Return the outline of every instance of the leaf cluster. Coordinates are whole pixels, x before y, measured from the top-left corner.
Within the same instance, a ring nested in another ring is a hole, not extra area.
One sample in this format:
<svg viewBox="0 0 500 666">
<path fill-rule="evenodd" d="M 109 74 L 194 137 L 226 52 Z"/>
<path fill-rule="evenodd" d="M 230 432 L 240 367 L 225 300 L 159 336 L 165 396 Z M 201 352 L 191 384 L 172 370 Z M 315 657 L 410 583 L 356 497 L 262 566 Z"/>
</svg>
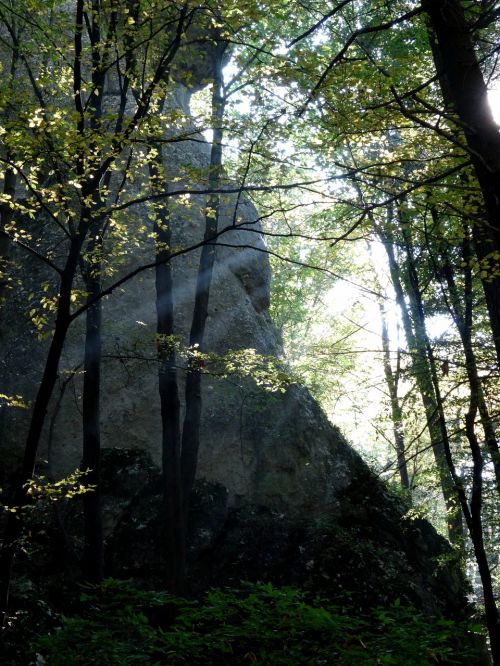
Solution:
<svg viewBox="0 0 500 666">
<path fill-rule="evenodd" d="M 412 607 L 403 606 L 398 600 L 384 608 L 379 608 L 366 615 L 350 614 L 348 609 L 333 606 L 319 599 L 307 599 L 299 589 L 274 587 L 269 584 L 250 584 L 241 589 L 213 589 L 201 602 L 191 602 L 156 592 L 141 591 L 128 582 L 108 580 L 97 587 L 85 587 L 80 614 L 63 618 L 62 626 L 51 634 L 37 637 L 30 646 L 38 655 L 39 663 L 61 666 L 71 663 L 87 666 L 161 665 L 188 664 L 192 665 L 252 663 L 285 666 L 292 664 L 407 664 L 411 666 L 471 663 L 472 653 L 466 646 L 470 644 L 467 633 L 478 629 L 441 618 L 427 618 Z"/>
</svg>

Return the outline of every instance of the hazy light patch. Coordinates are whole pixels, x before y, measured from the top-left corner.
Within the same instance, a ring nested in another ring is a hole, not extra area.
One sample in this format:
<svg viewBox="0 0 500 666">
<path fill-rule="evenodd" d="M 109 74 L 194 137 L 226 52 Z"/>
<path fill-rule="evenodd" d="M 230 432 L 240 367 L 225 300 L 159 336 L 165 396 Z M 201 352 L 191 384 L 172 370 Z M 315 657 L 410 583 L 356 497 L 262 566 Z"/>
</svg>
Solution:
<svg viewBox="0 0 500 666">
<path fill-rule="evenodd" d="M 358 289 L 352 285 L 343 281 L 338 281 L 332 288 L 327 291 L 323 297 L 323 299 L 329 315 L 339 315 L 352 306 L 358 299 Z"/>
<path fill-rule="evenodd" d="M 391 349 L 396 349 L 401 345 L 400 318 L 400 311 L 396 301 L 396 297 L 390 276 L 390 272 L 386 249 L 381 241 L 374 239 L 370 242 L 369 251 L 372 264 L 377 277 L 376 281 L 385 297 L 383 301 L 383 305 L 386 325 L 388 330 L 389 340 Z M 382 325 L 380 308 L 377 303 L 377 312 L 373 312 L 373 317 L 377 320 L 380 333 L 382 330 Z"/>
<path fill-rule="evenodd" d="M 373 240 L 370 242 L 370 246 L 369 250 L 373 261 L 375 266 L 378 273 L 384 272 L 388 267 L 387 256 L 386 251 L 383 245 L 384 244 L 377 240 Z"/>
<path fill-rule="evenodd" d="M 281 159 L 286 159 L 292 156 L 296 153 L 296 148 L 292 142 L 288 141 L 283 141 L 279 140 L 276 144 L 276 147 L 280 153 Z"/>
<path fill-rule="evenodd" d="M 248 96 L 239 91 L 230 97 L 231 104 L 238 106 L 238 111 L 244 114 L 250 113 L 251 109 L 251 105 Z M 226 86 L 240 73 L 240 69 L 234 61 L 230 61 L 223 69 L 223 79 Z"/>
<path fill-rule="evenodd" d="M 426 318 L 426 327 L 428 335 L 431 339 L 435 339 L 439 338 L 443 336 L 450 331 L 453 327 L 453 321 L 450 316 L 442 314 L 438 314 Z"/>
<path fill-rule="evenodd" d="M 234 61 L 230 61 L 223 69 L 223 76 L 224 84 L 226 85 L 239 73 L 239 69 Z"/>
<path fill-rule="evenodd" d="M 279 44 L 273 50 L 273 55 L 278 56 L 286 55 L 288 53 L 289 49 L 284 41 Z"/>
<path fill-rule="evenodd" d="M 202 134 L 206 141 L 210 144 L 212 144 L 213 140 L 213 129 L 207 129 L 203 130 Z"/>
<path fill-rule="evenodd" d="M 500 88 L 494 88 L 488 91 L 488 100 L 494 119 L 497 124 L 500 124 Z"/>
<path fill-rule="evenodd" d="M 323 27 L 313 33 L 312 42 L 315 45 L 319 45 L 327 43 L 331 40 L 331 34 Z"/>
</svg>

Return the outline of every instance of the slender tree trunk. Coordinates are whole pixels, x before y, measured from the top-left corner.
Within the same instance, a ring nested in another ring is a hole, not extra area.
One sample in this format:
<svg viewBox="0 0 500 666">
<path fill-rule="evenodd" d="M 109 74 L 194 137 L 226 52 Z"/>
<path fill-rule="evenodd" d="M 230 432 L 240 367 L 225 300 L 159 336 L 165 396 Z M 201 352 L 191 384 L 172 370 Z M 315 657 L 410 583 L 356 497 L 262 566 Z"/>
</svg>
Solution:
<svg viewBox="0 0 500 666">
<path fill-rule="evenodd" d="M 180 403 L 177 376 L 174 337 L 174 307 L 172 267 L 170 263 L 172 236 L 170 219 L 166 202 L 157 207 L 154 229 L 157 262 L 155 275 L 156 293 L 157 333 L 158 375 L 162 425 L 162 459 L 164 530 L 162 537 L 164 548 L 167 571 L 167 586 L 173 593 L 181 593 L 185 588 L 186 565 L 186 529 L 182 508 Z M 149 165 L 151 187 L 153 192 L 167 189 L 163 167 L 162 146 L 158 146 L 158 158 Z"/>
<path fill-rule="evenodd" d="M 470 266 L 471 254 L 469 231 L 466 224 L 464 224 L 464 239 L 462 247 L 462 257 L 464 265 L 464 290 L 463 299 L 460 298 L 452 267 L 448 257 L 444 254 L 442 272 L 448 288 L 448 294 L 444 294 L 447 303 L 457 327 L 461 339 L 465 357 L 466 369 L 472 400 L 476 405 L 476 409 L 479 413 L 481 425 L 485 436 L 485 440 L 494 468 L 497 490 L 500 494 L 500 454 L 498 442 L 496 438 L 495 429 L 486 402 L 478 370 L 472 339 L 472 322 L 473 300 L 472 275 Z"/>
<path fill-rule="evenodd" d="M 4 342 L 4 336 L 7 324 L 4 310 L 6 301 L 9 276 L 10 271 L 11 241 L 6 231 L 13 219 L 14 207 L 5 201 L 0 204 L 0 348 Z M 3 194 L 8 197 L 12 203 L 14 202 L 17 183 L 17 173 L 12 167 L 6 166 L 4 174 Z M 16 44 L 13 44 L 10 71 L 10 81 L 13 88 L 15 84 L 19 54 Z M 6 406 L 0 406 L 0 438 L 2 440 L 5 426 L 5 418 Z M 5 113 L 7 120 L 17 111 L 10 104 Z M 5 157 L 7 162 L 13 162 L 15 157 L 11 150 L 7 150 Z M 11 389 L 5 380 L 2 391 L 8 394 Z"/>
<path fill-rule="evenodd" d="M 469 531 L 473 545 L 482 583 L 486 618 L 494 663 L 500 664 L 500 620 L 494 594 L 490 567 L 487 559 L 483 535 L 482 512 L 483 470 L 484 465 L 481 450 L 475 430 L 475 425 L 479 402 L 480 384 L 475 373 L 475 364 L 473 356 L 469 353 L 471 337 L 472 321 L 472 278 L 470 270 L 466 271 L 466 292 L 465 309 L 462 326 L 464 345 L 467 349 L 466 354 L 467 368 L 470 384 L 469 408 L 465 418 L 466 430 L 466 436 L 469 443 L 473 465 L 472 492 L 471 490 Z M 469 255 L 467 239 L 463 242 L 465 254 Z"/>
<path fill-rule="evenodd" d="M 500 134 L 488 103 L 487 88 L 476 54 L 460 0 L 422 0 L 422 6 L 429 18 L 431 29 L 435 36 L 433 51 L 435 63 L 440 77 L 445 103 L 453 105 L 469 148 L 472 161 L 484 200 L 486 220 L 482 223 L 478 221 L 472 226 L 476 253 L 487 274 L 482 282 L 489 314 L 498 363 L 500 364 L 500 236 Z"/>
<path fill-rule="evenodd" d="M 410 489 L 410 484 L 408 471 L 405 454 L 405 446 L 403 426 L 403 418 L 402 411 L 398 395 L 398 377 L 394 375 L 392 368 L 389 337 L 385 311 L 382 302 L 379 306 L 381 316 L 382 328 L 381 336 L 383 351 L 383 359 L 384 373 L 389 393 L 394 439 L 399 473 L 402 487 L 406 489 Z"/>
<path fill-rule="evenodd" d="M 82 568 L 84 578 L 91 582 L 99 582 L 103 579 L 104 561 L 101 504 L 101 481 L 100 477 L 101 455 L 100 428 L 100 405 L 102 338 L 101 332 L 102 306 L 99 298 L 101 291 L 101 268 L 102 236 L 100 230 L 92 232 L 87 249 L 88 259 L 85 271 L 85 280 L 88 304 L 96 299 L 86 312 L 86 336 L 85 340 L 82 414 L 83 436 L 83 448 L 82 469 L 86 472 L 85 483 L 92 488 L 83 495 L 84 518 L 84 544 Z"/>
<path fill-rule="evenodd" d="M 11 242 L 5 230 L 12 219 L 13 209 L 5 202 L 0 205 L 0 347 L 4 342 L 4 336 L 7 324 L 4 311 L 7 294 L 8 278 L 10 270 L 9 266 L 11 250 Z M 5 171 L 3 193 L 9 196 L 13 201 L 15 193 L 17 178 L 15 171 L 8 167 Z M 0 439 L 2 438 L 6 428 L 5 415 L 7 407 L 0 405 Z M 4 380 L 3 391 L 8 394 L 10 390 L 9 382 Z M 12 154 L 7 158 L 12 160 Z"/>
<path fill-rule="evenodd" d="M 61 277 L 60 291 L 53 335 L 40 385 L 34 405 L 24 453 L 23 462 L 9 500 L 9 505 L 17 508 L 29 504 L 29 497 L 26 493 L 25 484 L 33 475 L 39 443 L 49 404 L 57 378 L 59 364 L 70 322 L 71 293 L 77 267 L 83 236 L 81 231 L 72 241 L 65 268 Z M 0 559 L 0 609 L 3 624 L 7 610 L 12 566 L 18 540 L 22 533 L 23 523 L 21 514 L 9 512 Z"/>
<path fill-rule="evenodd" d="M 450 476 L 444 451 L 451 448 L 449 440 L 435 357 L 426 329 L 425 316 L 422 294 L 414 259 L 412 242 L 402 214 L 401 204 L 398 212 L 403 238 L 405 243 L 406 261 L 406 268 L 404 275 L 413 323 L 416 344 L 421 353 L 421 361 L 425 377 L 425 393 L 430 395 L 437 432 L 440 437 L 440 445 L 435 454 L 436 462 L 440 467 L 440 472 L 448 515 L 448 528 L 451 542 L 461 547 L 463 540 L 463 530 L 462 517 L 457 497 L 457 491 Z"/>
<path fill-rule="evenodd" d="M 483 461 L 481 451 L 475 431 L 475 422 L 478 409 L 477 392 L 471 388 L 469 406 L 466 418 L 466 433 L 473 463 L 473 473 L 471 497 L 469 503 L 461 480 L 457 474 L 452 455 L 449 439 L 443 435 L 443 444 L 447 467 L 455 494 L 461 508 L 461 513 L 464 517 L 473 546 L 482 584 L 486 619 L 490 640 L 493 659 L 495 664 L 500 664 L 500 631 L 499 616 L 494 594 L 491 573 L 484 544 L 482 518 Z M 426 335 L 423 304 L 412 252 L 411 240 L 402 224 L 409 264 L 409 276 L 411 283 L 409 292 L 415 300 L 415 304 L 412 308 L 414 315 L 422 325 L 432 382 L 435 394 L 441 428 L 444 434 L 446 426 L 435 361 L 432 348 Z M 471 336 L 472 318 L 471 277 L 469 273 L 469 283 L 466 287 L 467 298 L 464 319 L 467 337 Z"/>
<path fill-rule="evenodd" d="M 84 544 L 82 564 L 83 579 L 96 583 L 102 580 L 104 573 L 104 552 L 101 501 L 101 444 L 100 411 L 102 350 L 102 303 L 100 299 L 102 284 L 102 259 L 104 224 L 100 222 L 92 222 L 90 229 L 89 238 L 86 250 L 87 258 L 84 268 L 84 276 L 87 294 L 86 328 L 82 408 L 83 446 L 82 467 L 86 472 L 85 483 L 92 488 L 83 495 L 84 521 Z M 98 0 L 92 0 L 92 11 L 90 15 L 90 38 L 92 50 L 92 92 L 89 100 L 90 116 L 90 129 L 97 134 L 101 129 L 102 108 L 105 78 L 105 50 L 102 54 L 101 22 L 103 18 Z M 92 197 L 92 210 L 98 212 L 103 203 L 98 186 Z M 103 191 L 107 191 L 110 181 L 110 171 L 103 178 Z M 95 154 L 99 149 L 94 145 Z"/>
<path fill-rule="evenodd" d="M 121 105 L 113 139 L 110 143 L 108 155 L 103 157 L 98 153 L 91 155 L 85 140 L 87 109 L 96 109 L 101 105 L 103 76 L 108 66 L 107 57 L 113 50 L 113 35 L 111 31 L 105 41 L 100 38 L 100 2 L 92 0 L 91 20 L 92 24 L 92 68 L 93 88 L 85 106 L 82 96 L 83 35 L 86 6 L 83 0 L 76 0 L 74 32 L 73 88 L 76 120 L 75 124 L 81 143 L 74 160 L 74 172 L 79 183 L 82 205 L 78 227 L 71 239 L 64 269 L 60 272 L 61 276 L 59 294 L 53 334 L 42 377 L 33 408 L 24 454 L 23 463 L 9 499 L 9 504 L 14 507 L 21 507 L 29 503 L 25 483 L 32 478 L 39 444 L 49 404 L 57 378 L 59 364 L 69 326 L 72 320 L 71 309 L 71 294 L 82 247 L 93 222 L 87 201 L 94 198 L 100 182 L 106 180 L 131 136 L 149 112 L 154 93 L 161 81 L 166 80 L 171 63 L 180 45 L 188 10 L 188 2 L 184 3 L 180 11 L 175 37 L 161 58 L 154 75 L 138 103 L 134 116 L 123 130 L 125 104 Z M 23 521 L 19 514 L 9 512 L 0 559 L 0 609 L 2 625 L 6 615 L 13 562 L 18 540 L 22 532 Z M 99 121 L 97 111 L 91 118 L 91 126 L 95 128 Z"/>
<path fill-rule="evenodd" d="M 473 459 L 473 488 L 470 506 L 461 480 L 457 473 L 451 452 L 450 443 L 447 435 L 439 442 L 440 446 L 439 455 L 444 457 L 448 474 L 448 485 L 447 490 L 454 492 L 453 500 L 459 502 L 471 538 L 482 583 L 487 623 L 495 666 L 500 663 L 498 659 L 499 630 L 498 619 L 498 612 L 493 591 L 492 579 L 484 544 L 481 518 L 482 470 L 482 462 L 481 455 L 474 432 L 475 406 L 473 400 L 470 405 L 466 420 L 467 434 Z M 428 390 L 437 390 L 436 406 L 440 424 L 443 426 L 444 415 L 442 411 L 442 403 L 439 398 L 439 386 L 437 380 L 437 373 L 431 355 L 429 359 L 429 367 L 426 372 L 430 375 L 431 383 L 425 382 L 421 388 Z M 400 283 L 396 290 L 398 300 L 404 297 Z M 417 317 L 422 308 L 417 302 Z M 427 341 L 427 353 L 433 354 Z M 404 321 L 409 319 L 408 314 L 403 316 Z M 448 507 L 452 511 L 456 506 L 452 505 Z M 444 468 L 440 466 L 442 473 L 444 473 Z"/>
<path fill-rule="evenodd" d="M 406 301 L 402 281 L 402 273 L 394 252 L 392 237 L 388 229 L 384 230 L 378 227 L 377 231 L 387 253 L 392 282 L 396 295 L 396 299 L 401 312 L 404 329 L 412 360 L 412 366 L 411 371 L 417 383 L 426 415 L 427 425 L 441 489 L 445 503 L 447 515 L 449 539 L 454 543 L 459 543 L 462 538 L 462 530 L 459 510 L 454 486 L 449 474 L 445 452 L 445 444 L 448 440 L 446 424 L 440 417 L 427 351 L 426 342 L 425 324 L 416 305 L 414 295 L 412 311 L 413 321 Z M 409 278 L 404 281 L 408 288 Z"/>
<path fill-rule="evenodd" d="M 57 379 L 59 364 L 71 318 L 71 294 L 82 246 L 89 227 L 89 210 L 83 206 L 80 216 L 78 230 L 71 240 L 65 266 L 61 274 L 59 295 L 53 333 L 41 381 L 34 404 L 24 452 L 23 463 L 13 486 L 9 502 L 16 509 L 16 513 L 9 512 L 0 559 L 0 612 L 3 626 L 8 607 L 8 601 L 13 562 L 19 538 L 23 529 L 23 520 L 20 508 L 30 503 L 25 484 L 33 475 L 40 440 L 49 404 Z M 83 26 L 83 1 L 78 0 L 75 15 L 75 40 L 74 89 L 78 88 L 78 92 L 75 96 L 75 107 L 77 111 L 80 92 L 80 71 L 81 37 Z M 76 172 L 81 175 L 84 160 L 79 152 L 76 161 Z M 77 131 L 82 131 L 83 112 L 79 112 L 79 119 L 77 123 Z"/>
<path fill-rule="evenodd" d="M 190 497 L 195 478 L 197 465 L 201 411 L 201 369 L 196 357 L 196 352 L 203 350 L 206 319 L 208 314 L 208 303 L 216 252 L 215 243 L 210 242 L 216 237 L 218 225 L 220 198 L 216 193 L 208 196 L 204 239 L 206 244 L 202 247 L 196 287 L 194 308 L 189 341 L 190 347 L 194 353 L 188 364 L 185 395 L 186 409 L 182 437 L 182 455 L 181 459 L 182 473 L 183 512 L 187 521 Z M 219 189 L 222 164 L 222 144 L 223 130 L 222 126 L 225 103 L 223 85 L 222 64 L 226 43 L 219 42 L 214 57 L 214 79 L 212 99 L 212 113 L 213 135 L 208 182 L 209 190 Z"/>
</svg>

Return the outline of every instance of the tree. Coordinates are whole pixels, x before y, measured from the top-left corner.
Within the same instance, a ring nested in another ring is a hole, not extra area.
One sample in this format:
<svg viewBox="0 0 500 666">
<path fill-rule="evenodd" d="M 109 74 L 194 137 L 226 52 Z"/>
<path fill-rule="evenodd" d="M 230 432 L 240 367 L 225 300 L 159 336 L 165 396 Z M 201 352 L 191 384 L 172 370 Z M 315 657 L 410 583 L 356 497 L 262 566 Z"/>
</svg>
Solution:
<svg viewBox="0 0 500 666">
<path fill-rule="evenodd" d="M 471 34 L 472 28 L 468 25 L 462 4 L 459 0 L 432 2 L 423 0 L 422 7 L 428 16 L 431 30 L 435 39 L 433 52 L 437 73 L 440 78 L 444 101 L 448 107 L 444 113 L 456 113 L 457 125 L 466 138 L 471 160 L 484 200 L 485 219 L 476 221 L 473 228 L 476 255 L 484 273 L 483 284 L 497 355 L 497 361 L 500 365 L 500 305 L 498 297 L 500 282 L 498 263 L 500 258 L 500 135 L 488 103 L 487 88 L 476 54 Z M 486 13 L 476 19 L 476 25 L 480 26 L 492 20 Z"/>
<path fill-rule="evenodd" d="M 101 186 L 105 184 L 118 159 L 128 147 L 149 113 L 155 96 L 180 45 L 189 11 L 186 4 L 178 8 L 172 3 L 161 17 L 161 22 L 175 28 L 164 48 L 160 51 L 151 76 L 138 97 L 135 110 L 130 119 L 125 116 L 126 84 L 121 90 L 122 101 L 116 117 L 112 118 L 111 127 L 99 122 L 100 101 L 105 74 L 114 61 L 110 56 L 116 47 L 120 55 L 118 62 L 127 61 L 131 47 L 125 39 L 125 48 L 117 43 L 119 34 L 128 34 L 135 21 L 129 16 L 129 10 L 111 3 L 106 34 L 100 34 L 100 6 L 88 7 L 83 0 L 77 0 L 73 28 L 70 32 L 66 15 L 62 18 L 66 37 L 72 36 L 74 57 L 71 67 L 74 110 L 67 109 L 64 120 L 68 123 L 63 145 L 54 150 L 54 140 L 60 137 L 61 127 L 52 125 L 48 111 L 49 100 L 33 74 L 33 66 L 25 56 L 23 60 L 28 72 L 34 94 L 41 106 L 31 124 L 40 129 L 42 147 L 49 150 L 49 162 L 56 162 L 55 170 L 60 194 L 54 199 L 50 185 L 39 186 L 36 178 L 26 176 L 20 167 L 16 167 L 32 197 L 31 213 L 45 212 L 64 233 L 66 250 L 62 268 L 47 257 L 39 257 L 57 273 L 59 281 L 52 334 L 44 369 L 33 407 L 22 466 L 11 494 L 10 505 L 19 508 L 29 501 L 26 483 L 32 476 L 41 434 L 50 400 L 56 382 L 59 363 L 70 324 L 83 309 L 72 311 L 73 291 L 77 270 L 89 236 L 103 218 L 103 209 L 99 195 Z M 2 617 L 6 614 L 12 565 L 17 542 L 22 530 L 22 519 L 12 511 L 8 518 L 0 560 L 2 575 L 0 598 Z M 89 433 L 94 465 L 98 454 L 98 443 L 95 439 L 96 404 L 88 406 L 94 417 L 94 432 Z M 92 75 L 92 83 L 87 92 L 83 67 L 87 65 Z M 89 28 L 89 46 L 83 40 L 84 25 Z M 44 162 L 33 167 L 36 177 L 43 166 L 51 174 Z M 65 173 L 57 162 L 59 154 L 63 156 Z M 83 311 L 94 306 L 90 299 Z M 95 322 L 89 321 L 89 329 L 95 328 Z M 9 26 L 9 16 L 3 15 L 4 20 Z M 24 132 L 29 133 L 29 121 Z M 95 375 L 90 381 L 99 381 Z M 27 140 L 28 151 L 32 148 Z M 66 187 L 71 194 L 66 196 Z"/>
<path fill-rule="evenodd" d="M 238 227 L 237 208 L 244 193 L 261 205 L 262 219 L 275 218 L 265 231 L 272 240 L 269 251 L 280 266 L 286 260 L 304 271 L 293 283 L 284 269 L 277 281 L 283 297 L 274 310 L 283 314 L 292 302 L 296 324 L 311 339 L 296 344 L 297 358 L 319 393 L 325 393 L 356 366 L 351 336 L 367 325 L 359 318 L 337 329 L 337 340 L 311 345 L 315 312 L 326 321 L 324 306 L 334 278 L 378 300 L 381 292 L 370 274 L 364 276 L 357 258 L 359 241 L 383 241 L 407 340 L 408 369 L 393 371 L 387 325 L 376 350 L 362 350 L 383 361 L 378 370 L 387 387 L 402 485 L 409 486 L 409 443 L 401 439 L 406 404 L 399 401 L 398 382 L 411 373 L 425 407 L 416 411 L 420 433 L 427 428 L 447 509 L 452 540 L 461 535 L 459 503 L 474 546 L 483 581 L 492 646 L 498 661 L 498 622 L 487 550 L 484 505 L 485 467 L 491 459 L 498 483 L 498 448 L 491 394 L 480 360 L 493 371 L 484 325 L 490 320 L 498 358 L 500 321 L 498 306 L 498 131 L 486 106 L 485 70 L 496 71 L 491 54 L 477 55 L 476 33 L 495 30 L 490 20 L 498 15 L 491 3 L 473 4 L 464 11 L 458 0 L 418 4 L 344 0 L 325 12 L 314 2 L 284 4 L 279 1 L 217 4 L 76 0 L 74 16 L 65 10 L 56 16 L 34 0 L 15 0 L 0 7 L 2 60 L 10 65 L 10 74 L 0 92 L 2 97 L 4 190 L 1 202 L 0 258 L 8 267 L 19 252 L 27 252 L 45 268 L 43 300 L 28 309 L 40 332 L 50 338 L 45 368 L 34 405 L 23 465 L 10 502 L 15 511 L 28 500 L 24 484 L 31 476 L 69 328 L 78 317 L 86 315 L 83 397 L 84 466 L 95 491 L 84 496 L 86 521 L 85 569 L 88 579 L 99 580 L 103 574 L 99 499 L 101 346 L 101 304 L 105 297 L 144 270 L 156 271 L 157 357 L 162 429 L 164 541 L 169 582 L 175 592 L 184 589 L 187 517 L 198 457 L 205 330 L 214 264 L 220 235 Z M 169 180 L 165 143 L 187 137 L 166 135 L 164 101 L 184 49 L 208 40 L 213 41 L 212 139 L 209 172 L 192 173 L 194 182 L 178 187 Z M 201 251 L 187 356 L 184 422 L 182 418 L 171 260 L 195 248 Z M 206 197 L 204 238 L 192 248 L 174 248 L 171 226 L 175 197 L 192 193 Z M 128 247 L 142 240 L 129 218 L 131 209 L 147 202 L 153 220 L 154 260 L 133 265 Z M 1 597 L 5 609 L 14 548 L 23 523 L 10 515 L 2 560 L 5 573 Z M 449 313 L 457 326 L 452 348 L 428 334 L 432 317 Z M 232 224 L 220 229 L 220 199 L 232 193 L 236 202 Z M 228 52 L 245 76 L 225 85 L 222 71 Z M 22 113 L 16 115 L 8 98 L 16 88 L 24 97 Z M 223 178 L 222 143 L 227 167 L 237 176 L 234 186 Z M 0 280 L 0 301 L 7 304 L 10 296 L 3 270 Z M 476 288 L 481 281 L 486 298 L 486 310 Z M 318 372 L 328 365 L 330 376 L 324 381 Z M 131 261 L 120 264 L 120 251 Z"/>
<path fill-rule="evenodd" d="M 201 380 L 203 344 L 213 268 L 215 260 L 219 213 L 219 192 L 221 184 L 223 121 L 225 97 L 222 69 L 227 43 L 216 35 L 215 46 L 207 47 L 213 60 L 212 124 L 213 135 L 207 183 L 209 192 L 206 209 L 204 243 L 201 249 L 189 343 L 185 395 L 185 415 L 182 430 L 174 335 L 175 306 L 173 298 L 173 278 L 169 259 L 171 254 L 172 234 L 168 210 L 161 202 L 155 220 L 156 256 L 156 295 L 159 386 L 162 421 L 162 451 L 163 497 L 165 515 L 164 536 L 166 554 L 167 580 L 172 591 L 183 592 L 186 584 L 186 537 L 188 525 L 189 501 L 195 479 L 198 455 L 201 411 Z M 155 152 L 156 158 L 149 166 L 152 191 L 158 193 L 169 187 L 165 177 L 163 152 L 160 145 Z"/>
<path fill-rule="evenodd" d="M 479 268 L 486 296 L 491 327 L 498 355 L 497 314 L 498 306 L 495 265 L 498 249 L 496 234 L 498 211 L 493 209 L 498 203 L 496 165 L 498 154 L 498 129 L 487 106 L 486 87 L 472 44 L 471 31 L 459 3 L 426 3 L 409 10 L 401 4 L 391 8 L 361 2 L 361 11 L 354 16 L 352 3 L 339 3 L 291 41 L 290 46 L 302 45 L 294 75 L 306 98 L 299 111 L 314 126 L 316 143 L 323 142 L 323 152 L 329 154 L 333 169 L 348 171 L 369 192 L 358 223 L 351 230 L 358 230 L 363 219 L 372 211 L 396 203 L 400 213 L 410 194 L 429 189 L 434 184 L 448 192 L 465 188 L 455 175 L 465 172 L 469 155 L 473 162 L 487 211 L 486 223 L 477 213 L 473 229 Z M 427 382 L 421 393 L 428 404 L 428 422 L 436 425 L 435 445 L 441 449 L 438 465 L 451 507 L 459 500 L 475 548 L 484 586 L 490 635 L 496 661 L 498 636 L 497 616 L 482 539 L 481 512 L 482 460 L 473 425 L 478 408 L 476 392 L 472 383 L 470 408 L 466 417 L 466 431 L 474 477 L 469 508 L 463 484 L 456 470 L 447 430 L 447 418 L 439 384 L 437 363 L 425 329 L 423 290 L 416 267 L 411 230 L 414 213 L 407 211 L 399 232 L 405 253 L 404 281 L 398 298 L 403 308 L 407 298 L 420 349 L 419 358 L 428 365 Z M 415 18 L 425 12 L 430 18 L 430 23 L 436 34 L 438 50 L 430 54 L 425 42 L 425 29 Z M 361 164 L 347 162 L 340 146 L 346 134 L 360 147 Z M 433 81 L 448 78 L 445 102 L 454 104 L 458 119 L 447 109 L 443 112 Z M 417 53 L 422 54 L 417 77 L 412 74 L 403 45 L 406 41 L 413 64 Z M 349 90 L 350 116 L 345 122 L 346 106 L 335 92 L 339 89 Z M 475 25 L 484 27 L 485 15 L 475 13 Z M 368 86 L 375 99 L 368 100 L 362 86 Z M 437 75 L 429 68 L 431 54 L 437 66 Z M 310 41 L 317 35 L 322 46 L 319 50 Z M 353 122 L 353 106 L 363 113 Z M 318 141 L 319 127 L 324 131 L 324 138 Z M 397 262 L 392 261 L 391 268 L 400 271 Z M 460 208 L 455 201 L 449 201 L 450 207 Z M 379 138 L 382 131 L 387 137 L 385 142 Z M 440 145 L 444 159 L 438 160 Z M 408 207 L 415 209 L 413 196 Z M 409 162 L 415 163 L 411 170 L 405 165 Z M 307 80 L 315 76 L 313 85 Z M 466 142 L 461 140 L 463 130 Z"/>
</svg>

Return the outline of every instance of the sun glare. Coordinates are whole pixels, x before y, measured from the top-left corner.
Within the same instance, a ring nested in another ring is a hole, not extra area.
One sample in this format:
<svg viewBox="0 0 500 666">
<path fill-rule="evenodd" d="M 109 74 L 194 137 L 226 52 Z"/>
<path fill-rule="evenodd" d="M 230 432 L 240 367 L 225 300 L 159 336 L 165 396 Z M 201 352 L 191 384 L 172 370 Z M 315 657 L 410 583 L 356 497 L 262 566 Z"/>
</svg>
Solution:
<svg viewBox="0 0 500 666">
<path fill-rule="evenodd" d="M 500 125 L 500 88 L 495 88 L 488 91 L 488 99 L 489 103 L 495 122 Z"/>
</svg>

